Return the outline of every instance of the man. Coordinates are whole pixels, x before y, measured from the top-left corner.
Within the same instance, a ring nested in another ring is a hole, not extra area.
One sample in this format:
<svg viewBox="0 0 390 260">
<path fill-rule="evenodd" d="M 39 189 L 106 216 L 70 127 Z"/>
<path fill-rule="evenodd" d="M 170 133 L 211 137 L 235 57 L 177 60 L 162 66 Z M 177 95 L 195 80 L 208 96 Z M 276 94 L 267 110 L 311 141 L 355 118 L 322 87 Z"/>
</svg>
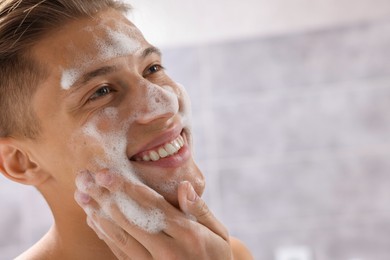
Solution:
<svg viewBox="0 0 390 260">
<path fill-rule="evenodd" d="M 84 0 L 2 0 L 0 4 L 0 86 L 1 90 L 0 143 L 0 171 L 13 181 L 37 187 L 47 201 L 53 213 L 55 224 L 41 240 L 17 259 L 234 259 L 251 259 L 250 253 L 238 240 L 230 238 L 226 230 L 210 212 L 200 197 L 204 188 L 204 178 L 191 157 L 191 134 L 186 96 L 184 90 L 164 73 L 159 50 L 146 42 L 139 30 L 122 14 L 128 9 L 124 4 L 111 0 L 88 1 Z"/>
</svg>

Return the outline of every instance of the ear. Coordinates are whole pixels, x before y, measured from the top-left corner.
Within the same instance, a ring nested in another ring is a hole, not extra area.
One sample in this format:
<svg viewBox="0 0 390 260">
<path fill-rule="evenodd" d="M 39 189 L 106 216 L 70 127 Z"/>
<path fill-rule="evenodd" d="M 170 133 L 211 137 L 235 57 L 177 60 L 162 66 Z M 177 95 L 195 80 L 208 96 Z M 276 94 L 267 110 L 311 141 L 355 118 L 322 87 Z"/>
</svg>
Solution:
<svg viewBox="0 0 390 260">
<path fill-rule="evenodd" d="M 29 185 L 37 186 L 47 179 L 47 175 L 41 171 L 39 165 L 32 160 L 30 155 L 26 152 L 22 143 L 14 139 L 10 138 L 0 138 L 0 170 L 3 175 L 8 178 L 16 182 L 24 184 Z"/>
</svg>

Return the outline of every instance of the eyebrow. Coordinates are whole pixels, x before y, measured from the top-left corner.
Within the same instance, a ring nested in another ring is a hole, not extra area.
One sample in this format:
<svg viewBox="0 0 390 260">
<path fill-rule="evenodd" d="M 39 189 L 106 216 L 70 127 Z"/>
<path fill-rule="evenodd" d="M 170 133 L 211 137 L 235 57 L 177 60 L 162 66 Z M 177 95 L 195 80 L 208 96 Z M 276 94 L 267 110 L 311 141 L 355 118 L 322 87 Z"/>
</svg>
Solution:
<svg viewBox="0 0 390 260">
<path fill-rule="evenodd" d="M 152 54 L 156 54 L 160 56 L 162 56 L 161 50 L 154 46 L 151 46 L 143 50 L 141 56 L 142 58 L 146 58 L 148 56 Z"/>
<path fill-rule="evenodd" d="M 109 74 L 118 70 L 119 69 L 115 66 L 104 66 L 89 72 L 81 76 L 81 79 L 79 84 L 76 85 L 82 84 L 81 85 L 87 84 L 88 82 L 94 78 L 101 76 L 103 76 Z"/>
</svg>

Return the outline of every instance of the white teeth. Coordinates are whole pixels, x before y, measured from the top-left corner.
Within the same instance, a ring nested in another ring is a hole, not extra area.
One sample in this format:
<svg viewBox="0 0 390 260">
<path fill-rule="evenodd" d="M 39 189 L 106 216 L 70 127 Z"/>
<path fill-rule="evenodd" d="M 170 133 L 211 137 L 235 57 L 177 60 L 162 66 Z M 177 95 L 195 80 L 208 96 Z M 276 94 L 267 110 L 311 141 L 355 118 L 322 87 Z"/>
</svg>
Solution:
<svg viewBox="0 0 390 260">
<path fill-rule="evenodd" d="M 156 161 L 160 159 L 159 154 L 155 151 L 151 151 L 150 153 L 150 157 L 152 161 Z"/>
<path fill-rule="evenodd" d="M 178 151 L 181 147 L 178 141 L 176 140 L 175 139 L 172 143 L 172 144 Z"/>
<path fill-rule="evenodd" d="M 161 158 L 164 158 L 174 154 L 178 152 L 184 145 L 184 141 L 183 137 L 180 136 L 171 142 L 166 144 L 162 147 L 158 148 L 157 150 L 153 150 L 149 152 L 149 155 L 144 155 L 141 160 L 141 158 L 137 158 L 136 160 L 148 161 L 152 160 L 153 161 L 157 161 Z"/>
<path fill-rule="evenodd" d="M 163 148 L 159 148 L 158 153 L 161 158 L 164 158 L 168 156 L 168 152 Z"/>
<path fill-rule="evenodd" d="M 170 154 L 174 154 L 177 150 L 176 149 L 172 144 L 169 143 L 164 146 L 164 147 L 166 151 Z"/>
<path fill-rule="evenodd" d="M 177 137 L 177 140 L 180 146 L 183 146 L 184 144 L 184 142 L 181 136 L 180 135 L 178 139 Z"/>
</svg>

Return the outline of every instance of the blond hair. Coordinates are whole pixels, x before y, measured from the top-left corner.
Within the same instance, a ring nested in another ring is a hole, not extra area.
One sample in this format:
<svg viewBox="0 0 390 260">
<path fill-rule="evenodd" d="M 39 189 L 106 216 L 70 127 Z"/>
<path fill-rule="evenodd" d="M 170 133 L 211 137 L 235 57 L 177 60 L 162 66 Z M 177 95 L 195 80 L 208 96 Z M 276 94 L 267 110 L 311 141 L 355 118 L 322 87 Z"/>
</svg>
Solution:
<svg viewBox="0 0 390 260">
<path fill-rule="evenodd" d="M 47 77 L 47 73 L 43 64 L 40 64 L 39 60 L 32 59 L 29 50 L 42 38 L 51 31 L 61 26 L 68 21 L 81 17 L 93 16 L 98 12 L 111 8 L 123 12 L 129 11 L 129 6 L 121 2 L 113 0 L 0 0 L 0 137 L 6 137 L 11 136 L 18 137 L 35 138 L 39 133 L 40 129 L 38 120 L 31 106 L 31 98 L 40 83 Z"/>
</svg>

